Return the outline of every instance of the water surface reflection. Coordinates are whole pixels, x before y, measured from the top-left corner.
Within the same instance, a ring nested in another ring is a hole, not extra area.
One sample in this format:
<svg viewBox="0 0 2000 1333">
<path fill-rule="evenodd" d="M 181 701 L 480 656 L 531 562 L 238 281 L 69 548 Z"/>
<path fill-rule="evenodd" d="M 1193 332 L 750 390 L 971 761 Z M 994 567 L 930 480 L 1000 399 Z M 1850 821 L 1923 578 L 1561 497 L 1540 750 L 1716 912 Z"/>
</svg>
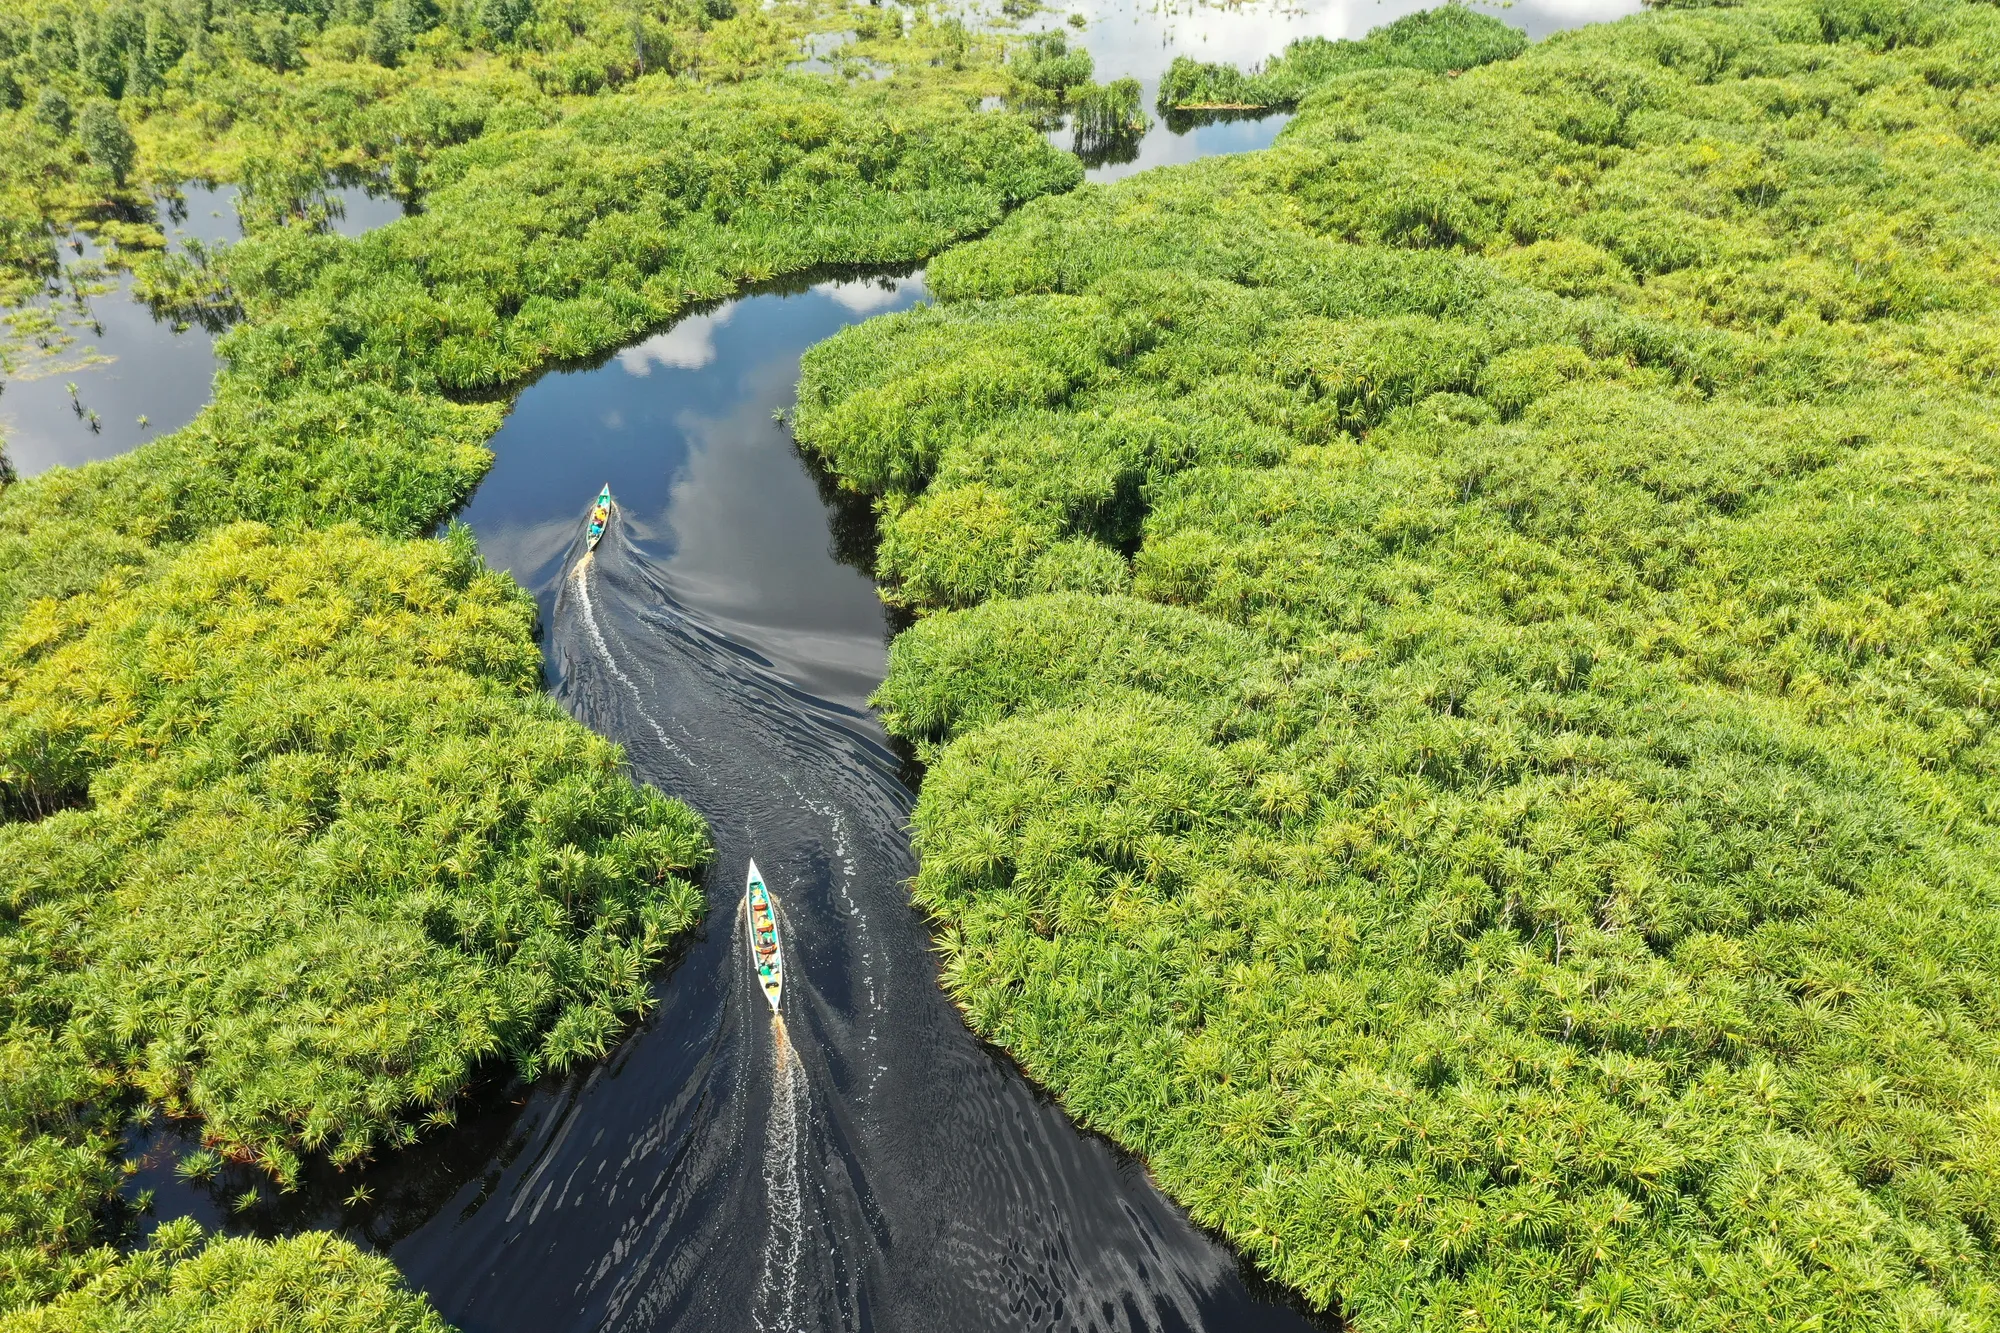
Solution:
<svg viewBox="0 0 2000 1333">
<path fill-rule="evenodd" d="M 75 339 L 68 347 L 47 358 L 29 359 L 0 386 L 0 445 L 19 476 L 31 476 L 57 465 L 73 466 L 122 453 L 189 423 L 209 401 L 216 369 L 215 330 L 158 314 L 132 295 L 132 274 L 114 270 L 107 277 L 110 289 L 77 302 L 67 295 L 44 302 Z M 208 246 L 240 240 L 235 187 L 190 183 L 158 201 L 159 222 L 171 249 L 184 250 L 190 238 Z M 366 184 L 329 187 L 329 227 L 354 237 L 403 215 L 402 203 Z M 63 265 L 93 271 L 102 263 L 102 250 L 81 233 L 59 249 Z"/>
<path fill-rule="evenodd" d="M 1220 5 L 1173 0 L 1081 0 L 1057 4 L 1018 27 L 1025 32 L 1060 29 L 1092 55 L 1098 82 L 1127 77 L 1139 79 L 1149 114 L 1154 106 L 1161 78 L 1176 56 L 1248 67 L 1260 64 L 1299 38 L 1353 39 L 1409 13 L 1435 7 L 1436 0 L 1349 0 L 1298 4 L 1280 0 Z M 1108 182 L 1150 168 L 1268 147 L 1291 117 L 1285 113 L 1263 117 L 1219 120 L 1176 131 L 1157 116 L 1150 130 L 1115 153 L 1086 156 L 1086 178 Z M 1514 0 L 1513 4 L 1473 4 L 1538 40 L 1556 31 L 1642 12 L 1642 0 Z M 1050 137 L 1063 148 L 1071 146 L 1070 131 L 1061 128 Z M 1073 14 L 1086 20 L 1080 29 L 1069 22 Z"/>
<path fill-rule="evenodd" d="M 590 367 L 550 374 L 527 389 L 494 444 L 496 464 L 463 513 L 490 560 L 512 570 L 542 602 L 552 689 L 580 721 L 625 745 L 635 773 L 701 810 L 717 843 L 707 926 L 662 984 L 658 1012 L 600 1069 L 525 1097 L 503 1136 L 509 1156 L 468 1174 L 434 1219 L 392 1244 L 397 1263 L 461 1328 L 1052 1330 L 1307 1329 L 1302 1317 L 1251 1292 L 1230 1254 L 1193 1228 L 1132 1161 L 1076 1129 L 1002 1057 L 976 1042 L 938 988 L 929 934 L 908 903 L 910 793 L 864 699 L 883 671 L 889 622 L 857 559 L 853 513 L 830 502 L 773 418 L 791 405 L 802 352 L 845 324 L 922 298 L 920 274 L 812 284 L 723 303 Z M 744 864 L 754 854 L 777 897 L 788 952 L 784 1022 L 775 1023 L 746 966 L 738 907 Z M 604 481 L 617 498 L 613 522 L 595 554 L 580 551 L 580 520 Z"/>
</svg>

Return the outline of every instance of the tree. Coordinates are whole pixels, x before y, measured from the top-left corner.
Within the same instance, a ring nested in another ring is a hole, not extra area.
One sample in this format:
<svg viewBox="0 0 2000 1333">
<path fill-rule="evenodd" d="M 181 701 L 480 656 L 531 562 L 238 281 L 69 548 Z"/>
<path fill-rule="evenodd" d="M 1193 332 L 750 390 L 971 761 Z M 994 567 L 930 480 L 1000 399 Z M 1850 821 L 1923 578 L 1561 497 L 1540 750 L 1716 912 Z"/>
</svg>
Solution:
<svg viewBox="0 0 2000 1333">
<path fill-rule="evenodd" d="M 503 43 L 511 42 L 522 27 L 534 18 L 533 0 L 481 0 L 480 19 L 496 40 Z"/>
<path fill-rule="evenodd" d="M 38 98 L 34 114 L 36 120 L 59 136 L 66 136 L 70 130 L 73 114 L 72 106 L 66 96 L 54 88 L 45 88 Z"/>
<path fill-rule="evenodd" d="M 370 57 L 376 64 L 392 68 L 400 59 L 409 44 L 411 35 L 409 26 L 401 5 L 391 3 L 376 11 L 369 28 L 368 48 Z"/>
<path fill-rule="evenodd" d="M 123 186 L 136 156 L 136 144 L 120 118 L 114 105 L 108 101 L 94 99 L 84 108 L 79 127 L 79 135 L 92 162 L 110 171 L 116 185 Z"/>
</svg>

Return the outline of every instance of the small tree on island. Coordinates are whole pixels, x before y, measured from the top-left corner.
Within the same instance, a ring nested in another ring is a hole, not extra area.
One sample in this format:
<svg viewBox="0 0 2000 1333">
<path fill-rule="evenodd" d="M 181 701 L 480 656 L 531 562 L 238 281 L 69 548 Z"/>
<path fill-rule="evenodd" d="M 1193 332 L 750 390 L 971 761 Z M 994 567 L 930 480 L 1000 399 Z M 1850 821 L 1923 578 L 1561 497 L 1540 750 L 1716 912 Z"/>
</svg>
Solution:
<svg viewBox="0 0 2000 1333">
<path fill-rule="evenodd" d="M 131 169 L 136 155 L 136 144 L 120 118 L 114 105 L 108 101 L 94 100 L 85 106 L 79 124 L 79 136 L 91 162 L 110 171 L 116 185 L 122 188 Z"/>
</svg>

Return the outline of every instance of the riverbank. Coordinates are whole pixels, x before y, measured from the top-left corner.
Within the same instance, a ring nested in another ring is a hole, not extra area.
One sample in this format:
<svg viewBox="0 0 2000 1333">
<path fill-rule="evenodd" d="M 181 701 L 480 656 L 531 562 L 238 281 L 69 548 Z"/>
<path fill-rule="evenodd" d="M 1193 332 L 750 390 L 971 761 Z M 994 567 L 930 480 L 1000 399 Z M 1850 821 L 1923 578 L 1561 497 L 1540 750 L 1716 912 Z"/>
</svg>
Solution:
<svg viewBox="0 0 2000 1333">
<path fill-rule="evenodd" d="M 881 514 L 880 576 L 923 620 L 897 640 L 879 707 L 930 764 L 917 813 L 918 898 L 939 920 L 948 986 L 972 1020 L 1082 1120 L 1143 1155 L 1169 1192 L 1314 1303 L 1384 1327 L 1732 1327 L 1776 1317 L 1831 1328 L 1977 1323 L 2000 1271 L 1986 1227 L 1997 1055 L 1988 588 L 1992 582 L 1994 238 L 1975 202 L 1995 189 L 1991 9 L 1769 4 L 1653 15 L 1563 36 L 1478 70 L 1346 72 L 1313 86 L 1275 148 L 1043 200 L 927 270 L 937 304 L 844 332 L 807 358 L 797 434 Z"/>
<path fill-rule="evenodd" d="M 994 223 L 1024 198 L 1074 183 L 1078 167 L 1014 117 L 979 115 L 915 42 L 910 80 L 861 87 L 781 76 L 712 88 L 661 77 L 427 152 L 414 175 L 425 210 L 356 241 L 297 225 L 252 232 L 220 265 L 246 320 L 225 339 L 214 401 L 188 428 L 118 458 L 16 482 L 0 495 L 0 671 L 8 683 L 0 732 L 0 861 L 7 873 L 11 1028 L 6 1305 L 54 1326 L 232 1308 L 254 1323 L 298 1307 L 361 1329 L 419 1316 L 388 1268 L 325 1236 L 210 1243 L 176 1224 L 135 1254 L 116 1251 L 131 1221 L 110 1207 L 119 1124 L 140 1101 L 200 1118 L 212 1158 L 261 1162 L 282 1189 L 307 1153 L 347 1162 L 451 1119 L 453 1098 L 480 1060 L 507 1059 L 529 1074 L 599 1054 L 646 999 L 652 963 L 698 915 L 703 835 L 688 809 L 633 786 L 618 755 L 542 698 L 532 607 L 461 540 L 415 540 L 459 505 L 483 473 L 509 388 L 545 366 L 606 351 L 740 285 L 838 262 L 910 263 Z"/>
</svg>

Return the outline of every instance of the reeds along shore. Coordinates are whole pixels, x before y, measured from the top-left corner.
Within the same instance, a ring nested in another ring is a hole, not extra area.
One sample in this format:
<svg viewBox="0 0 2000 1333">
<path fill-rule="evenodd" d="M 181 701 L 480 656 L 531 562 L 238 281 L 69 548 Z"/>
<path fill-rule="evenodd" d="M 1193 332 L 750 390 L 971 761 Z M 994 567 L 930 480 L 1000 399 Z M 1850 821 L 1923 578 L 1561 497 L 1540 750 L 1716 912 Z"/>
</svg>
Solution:
<svg viewBox="0 0 2000 1333">
<path fill-rule="evenodd" d="M 544 366 L 604 352 L 740 285 L 844 263 L 907 264 L 992 225 L 1023 199 L 1075 184 L 1081 169 L 1016 116 L 977 114 L 957 82 L 996 68 L 932 63 L 922 24 L 891 41 L 911 72 L 894 86 L 774 76 L 708 86 L 697 70 L 576 97 L 533 96 L 501 81 L 468 112 L 441 66 L 426 73 L 451 132 L 405 142 L 422 212 L 355 241 L 322 233 L 309 215 L 254 227 L 251 239 L 204 257 L 200 294 L 244 318 L 227 336 L 213 402 L 191 426 L 117 459 L 8 484 L 0 499 L 0 947 L 8 960 L 0 1110 L 0 1327 L 441 1328 L 437 1315 L 382 1262 L 327 1234 L 221 1241 L 179 1224 L 156 1232 L 116 1198 L 121 1131 L 144 1104 L 193 1119 L 210 1149 L 188 1167 L 254 1163 L 284 1190 L 314 1155 L 345 1165 L 450 1125 L 454 1096 L 483 1062 L 535 1073 L 603 1053 L 645 1001 L 651 965 L 701 909 L 691 872 L 708 854 L 701 824 L 686 807 L 633 786 L 618 755 L 541 695 L 532 606 L 510 580 L 483 569 L 468 535 L 423 539 L 479 480 L 506 395 Z M 704 44 L 748 34 L 788 17 L 702 27 Z"/>
<path fill-rule="evenodd" d="M 1297 1291 L 1372 1328 L 1984 1328 L 1995 1318 L 2000 1076 L 1995 750 L 1996 342 L 2000 12 L 1984 4 L 1823 1 L 1660 12 L 1556 37 L 1492 63 L 1336 69 L 1296 93 L 1299 114 L 1274 147 L 1038 202 L 928 269 L 936 304 L 862 324 L 808 354 L 797 435 L 881 512 L 880 576 L 919 621 L 896 641 L 879 707 L 925 758 L 917 898 L 939 921 L 947 984 L 973 1021 L 1086 1121 L 1144 1155 L 1163 1185 Z"/>
</svg>

